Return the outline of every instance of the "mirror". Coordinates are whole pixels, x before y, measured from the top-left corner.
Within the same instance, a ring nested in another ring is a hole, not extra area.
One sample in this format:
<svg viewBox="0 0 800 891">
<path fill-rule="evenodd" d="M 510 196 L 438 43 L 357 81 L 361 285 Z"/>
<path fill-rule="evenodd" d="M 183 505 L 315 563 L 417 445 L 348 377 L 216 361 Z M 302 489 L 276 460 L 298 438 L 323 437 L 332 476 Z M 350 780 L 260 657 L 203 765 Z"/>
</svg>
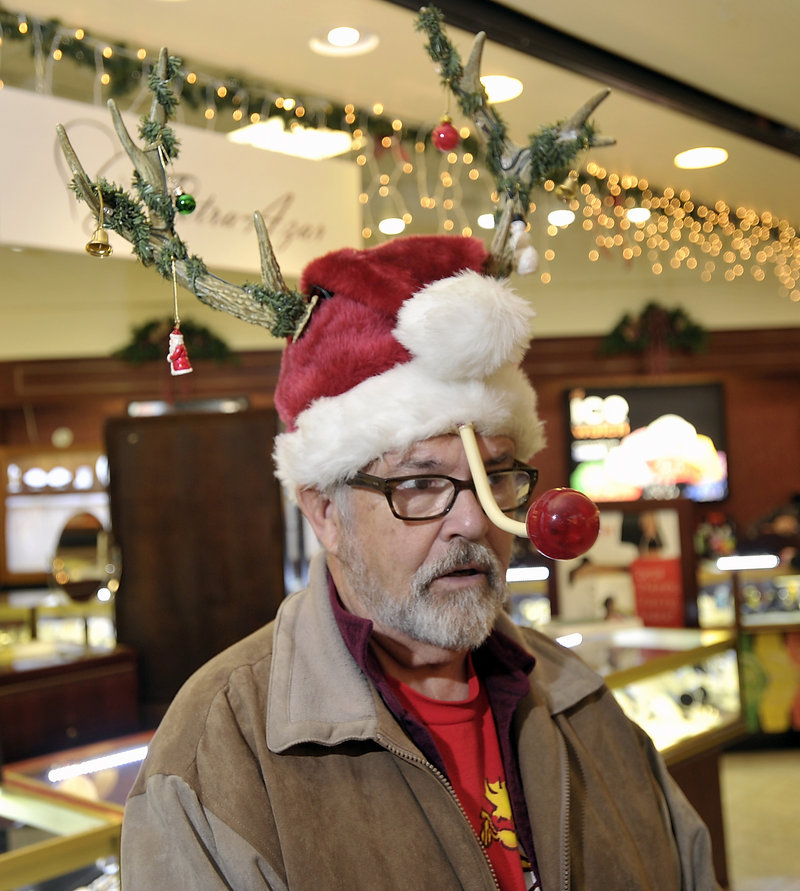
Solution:
<svg viewBox="0 0 800 891">
<path fill-rule="evenodd" d="M 51 565 L 50 579 L 52 584 L 64 591 L 72 601 L 85 602 L 97 596 L 105 600 L 111 599 L 116 589 L 119 572 L 119 555 L 111 534 L 96 516 L 88 512 L 81 512 L 72 516 L 63 527 Z"/>
</svg>

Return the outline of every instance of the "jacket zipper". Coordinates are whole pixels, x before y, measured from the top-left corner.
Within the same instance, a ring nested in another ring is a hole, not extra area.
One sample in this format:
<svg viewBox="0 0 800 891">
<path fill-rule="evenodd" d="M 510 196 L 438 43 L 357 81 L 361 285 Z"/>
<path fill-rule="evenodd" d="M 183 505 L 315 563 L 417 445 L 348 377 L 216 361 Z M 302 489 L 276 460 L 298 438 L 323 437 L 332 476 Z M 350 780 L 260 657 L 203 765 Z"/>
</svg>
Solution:
<svg viewBox="0 0 800 891">
<path fill-rule="evenodd" d="M 500 885 L 493 866 L 485 849 L 475 831 L 463 806 L 447 776 L 445 775 L 426 759 L 416 756 L 381 739 L 381 744 L 390 752 L 408 762 L 428 769 L 440 782 L 449 793 L 466 823 L 482 854 L 491 876 L 494 885 L 497 891 L 501 891 Z"/>
<path fill-rule="evenodd" d="M 561 888 L 565 891 L 569 891 L 571 878 L 569 842 L 570 802 L 570 790 L 569 761 L 566 750 L 566 743 L 559 732 L 558 736 L 561 764 L 561 785 L 562 795 L 561 808 L 562 818 L 560 844 L 562 874 Z"/>
</svg>

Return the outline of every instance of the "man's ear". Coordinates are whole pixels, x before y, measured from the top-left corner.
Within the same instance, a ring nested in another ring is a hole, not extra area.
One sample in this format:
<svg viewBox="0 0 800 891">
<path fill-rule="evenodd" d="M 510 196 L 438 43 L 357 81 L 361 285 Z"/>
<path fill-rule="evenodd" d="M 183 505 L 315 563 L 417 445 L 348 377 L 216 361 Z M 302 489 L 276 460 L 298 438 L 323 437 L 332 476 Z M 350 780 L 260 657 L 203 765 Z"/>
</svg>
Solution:
<svg viewBox="0 0 800 891">
<path fill-rule="evenodd" d="M 297 488 L 296 497 L 299 507 L 310 524 L 321 544 L 328 553 L 333 555 L 337 554 L 340 527 L 338 510 L 329 496 L 315 488 Z"/>
</svg>

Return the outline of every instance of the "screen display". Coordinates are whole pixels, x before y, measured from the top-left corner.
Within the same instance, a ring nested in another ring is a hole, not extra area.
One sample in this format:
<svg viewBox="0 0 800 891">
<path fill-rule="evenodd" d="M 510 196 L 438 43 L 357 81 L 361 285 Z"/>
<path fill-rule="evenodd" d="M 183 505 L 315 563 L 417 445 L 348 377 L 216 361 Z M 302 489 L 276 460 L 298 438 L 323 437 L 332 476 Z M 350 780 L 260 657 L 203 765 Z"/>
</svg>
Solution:
<svg viewBox="0 0 800 891">
<path fill-rule="evenodd" d="M 722 386 L 718 384 L 691 385 L 572 388 L 568 394 L 570 485 L 597 502 L 671 499 L 681 497 L 700 502 L 717 502 L 728 496 L 728 479 Z"/>
</svg>

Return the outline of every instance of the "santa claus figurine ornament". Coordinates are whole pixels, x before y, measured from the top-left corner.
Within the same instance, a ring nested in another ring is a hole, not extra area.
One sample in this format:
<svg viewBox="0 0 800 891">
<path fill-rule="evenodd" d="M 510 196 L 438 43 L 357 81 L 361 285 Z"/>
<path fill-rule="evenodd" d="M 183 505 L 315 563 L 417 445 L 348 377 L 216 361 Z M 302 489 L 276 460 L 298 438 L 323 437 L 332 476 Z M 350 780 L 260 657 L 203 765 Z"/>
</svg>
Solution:
<svg viewBox="0 0 800 891">
<path fill-rule="evenodd" d="M 174 258 L 172 264 L 173 297 L 174 305 L 174 326 L 170 334 L 167 358 L 170 368 L 171 375 L 176 376 L 193 372 L 186 348 L 183 335 L 180 329 L 180 319 L 178 311 L 177 278 Z"/>
<path fill-rule="evenodd" d="M 181 333 L 179 325 L 176 325 L 170 334 L 169 339 L 169 348 L 167 356 L 167 360 L 170 366 L 171 375 L 175 376 L 189 373 L 193 371 L 185 346 L 183 334 Z"/>
</svg>

